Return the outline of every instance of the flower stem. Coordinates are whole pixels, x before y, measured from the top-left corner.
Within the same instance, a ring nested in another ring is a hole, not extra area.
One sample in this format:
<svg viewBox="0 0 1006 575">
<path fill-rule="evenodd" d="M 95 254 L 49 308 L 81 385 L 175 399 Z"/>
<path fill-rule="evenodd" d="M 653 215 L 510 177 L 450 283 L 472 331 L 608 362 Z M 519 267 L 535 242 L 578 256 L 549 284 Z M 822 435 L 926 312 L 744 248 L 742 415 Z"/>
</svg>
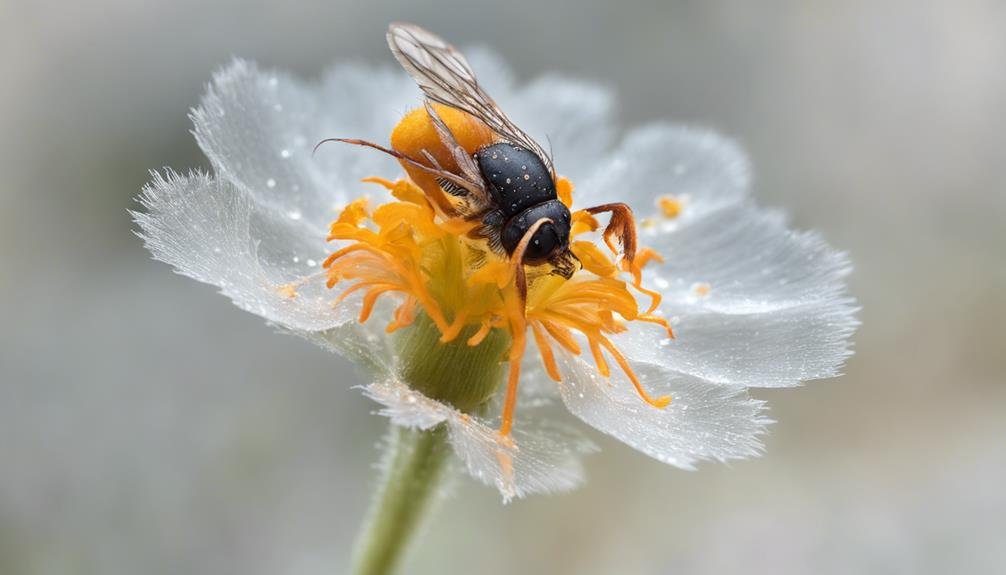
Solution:
<svg viewBox="0 0 1006 575">
<path fill-rule="evenodd" d="M 373 502 L 368 523 L 357 542 L 353 573 L 357 575 L 385 575 L 392 573 L 425 514 L 435 501 L 449 453 L 446 425 L 442 425 L 430 430 L 408 429 L 392 425 L 384 468 L 383 484 Z"/>
<path fill-rule="evenodd" d="M 357 542 L 354 569 L 355 575 L 385 575 L 392 572 L 422 520 L 441 490 L 439 484 L 451 452 L 446 425 L 441 424 L 431 430 L 422 430 L 392 426 L 384 461 L 384 476 L 369 513 L 369 521 Z M 425 313 L 419 313 L 412 325 L 396 334 L 395 347 L 402 360 L 398 376 L 413 389 L 432 399 L 445 403 L 464 413 L 476 415 L 484 411 L 486 402 L 500 385 L 503 373 L 502 359 L 510 344 L 510 336 L 501 330 L 493 330 L 476 345 L 468 345 L 468 341 L 479 330 L 477 325 L 466 326 L 451 342 L 441 342 L 441 332 Z"/>
</svg>

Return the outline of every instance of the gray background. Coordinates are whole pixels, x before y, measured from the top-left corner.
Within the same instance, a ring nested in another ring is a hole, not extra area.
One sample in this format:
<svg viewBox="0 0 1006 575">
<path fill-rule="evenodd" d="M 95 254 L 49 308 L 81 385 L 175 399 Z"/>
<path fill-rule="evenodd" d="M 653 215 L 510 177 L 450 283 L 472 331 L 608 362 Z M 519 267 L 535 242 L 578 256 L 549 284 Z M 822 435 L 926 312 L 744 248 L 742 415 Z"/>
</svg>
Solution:
<svg viewBox="0 0 1006 575">
<path fill-rule="evenodd" d="M 0 537 L 0 573 L 24 573 L 326 573 L 339 573 L 371 490 L 375 444 L 386 424 L 351 386 L 360 382 L 345 361 L 274 331 L 203 286 L 148 260 L 125 213 L 152 168 L 205 166 L 185 118 L 213 71 L 237 55 L 312 77 L 338 59 L 392 63 L 381 37 L 388 20 L 404 19 L 427 25 L 461 45 L 492 45 L 526 81 L 547 69 L 596 80 L 617 90 L 622 129 L 660 118 L 711 126 L 739 139 L 753 156 L 759 201 L 790 211 L 795 227 L 818 229 L 856 262 L 850 288 L 865 308 L 845 378 L 765 393 L 776 419 L 763 459 L 680 472 L 598 436 L 605 452 L 588 460 L 589 486 L 570 495 L 531 498 L 502 508 L 496 493 L 463 479 L 410 558 L 411 573 L 973 573 L 1006 571 L 1005 452 L 1006 197 L 1001 169 L 1006 160 L 1006 5 L 999 1 L 703 2 L 430 3 L 320 2 L 2 2 L 0 6 Z"/>
</svg>

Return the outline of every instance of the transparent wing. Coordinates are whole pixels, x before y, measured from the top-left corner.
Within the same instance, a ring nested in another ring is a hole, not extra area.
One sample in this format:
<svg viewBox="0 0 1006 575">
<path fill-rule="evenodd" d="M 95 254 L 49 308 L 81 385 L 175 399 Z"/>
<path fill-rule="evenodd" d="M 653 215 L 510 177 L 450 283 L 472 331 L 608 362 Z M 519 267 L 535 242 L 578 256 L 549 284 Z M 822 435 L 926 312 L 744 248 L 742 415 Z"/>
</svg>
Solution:
<svg viewBox="0 0 1006 575">
<path fill-rule="evenodd" d="M 389 46 L 397 60 L 416 82 L 428 99 L 465 112 L 481 120 L 492 130 L 507 140 L 531 150 L 544 160 L 554 175 L 554 170 L 550 155 L 527 134 L 518 128 L 499 108 L 492 98 L 481 89 L 474 73 L 464 56 L 455 48 L 433 33 L 412 24 L 392 23 L 387 34 Z"/>
</svg>

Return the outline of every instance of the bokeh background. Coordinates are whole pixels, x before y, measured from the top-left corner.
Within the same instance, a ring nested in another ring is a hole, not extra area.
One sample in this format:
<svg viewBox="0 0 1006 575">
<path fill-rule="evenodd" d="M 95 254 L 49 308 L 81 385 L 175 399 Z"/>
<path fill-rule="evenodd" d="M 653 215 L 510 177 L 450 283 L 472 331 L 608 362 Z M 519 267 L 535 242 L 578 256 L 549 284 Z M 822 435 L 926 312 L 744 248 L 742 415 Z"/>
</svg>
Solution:
<svg viewBox="0 0 1006 575">
<path fill-rule="evenodd" d="M 352 386 L 360 381 L 344 360 L 273 330 L 201 284 L 175 276 L 142 249 L 126 213 L 151 168 L 205 166 L 185 118 L 214 71 L 236 55 L 312 77 L 339 59 L 393 64 L 382 39 L 387 21 L 402 19 L 425 24 L 461 45 L 492 45 L 525 81 L 549 69 L 612 86 L 621 101 L 619 129 L 666 118 L 715 127 L 745 144 L 754 162 L 759 202 L 788 210 L 796 227 L 818 229 L 856 263 L 850 289 L 864 307 L 847 376 L 798 389 L 761 392 L 776 419 L 762 459 L 680 472 L 595 434 L 605 451 L 588 461 L 589 485 L 570 495 L 532 498 L 501 507 L 497 493 L 463 478 L 409 558 L 407 573 L 563 574 L 768 573 L 1006 573 L 1006 221 L 1006 4 L 995 0 L 926 0 L 638 2 L 359 2 L 0 1 L 0 481 L 0 574 L 328 574 L 341 572 L 370 493 L 384 421 Z"/>
</svg>

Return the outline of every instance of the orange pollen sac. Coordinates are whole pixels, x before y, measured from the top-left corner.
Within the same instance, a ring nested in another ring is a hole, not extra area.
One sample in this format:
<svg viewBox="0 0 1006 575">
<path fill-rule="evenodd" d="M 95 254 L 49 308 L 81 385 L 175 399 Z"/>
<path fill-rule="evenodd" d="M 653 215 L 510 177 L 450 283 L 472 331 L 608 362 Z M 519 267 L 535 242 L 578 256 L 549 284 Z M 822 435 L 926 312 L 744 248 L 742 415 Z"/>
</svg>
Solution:
<svg viewBox="0 0 1006 575">
<path fill-rule="evenodd" d="M 479 219 L 461 217 L 460 198 L 444 193 L 436 182 L 419 176 L 414 166 L 406 166 L 410 178 L 392 181 L 374 177 L 364 179 L 389 191 L 393 199 L 372 209 L 364 197 L 345 206 L 331 225 L 328 239 L 339 246 L 323 263 L 328 287 L 341 289 L 334 303 L 340 303 L 355 294 L 360 298 L 359 322 L 367 322 L 381 297 L 397 294 L 397 304 L 385 331 L 392 332 L 411 326 L 420 313 L 425 314 L 441 333 L 440 342 L 448 343 L 467 333 L 461 342 L 472 347 L 480 345 L 493 330 L 504 330 L 510 337 L 508 381 L 499 434 L 505 439 L 511 434 L 522 360 L 530 331 L 548 375 L 555 381 L 562 381 L 556 352 L 582 355 L 585 342 L 601 375 L 610 375 L 609 359 L 622 371 L 644 401 L 658 409 L 667 406 L 670 396 L 653 397 L 644 389 L 625 356 L 612 342 L 611 336 L 625 331 L 631 322 L 655 323 L 667 336 L 674 337 L 669 323 L 656 313 L 662 296 L 643 285 L 643 269 L 648 263 L 663 260 L 651 248 L 638 248 L 632 261 L 626 260 L 609 241 L 607 250 L 577 236 L 600 232 L 600 222 L 585 210 L 573 211 L 570 249 L 581 265 L 569 279 L 554 273 L 550 265 L 524 266 L 527 288 L 525 299 L 515 283 L 515 265 L 478 233 Z M 439 140 L 425 112 L 409 113 L 392 135 L 392 146 L 404 153 L 421 144 L 446 167 L 450 164 L 450 155 L 437 147 Z M 489 135 L 472 117 L 436 110 L 463 146 L 477 148 Z M 573 185 L 562 177 L 556 183 L 563 203 L 573 205 Z M 641 310 L 634 293 L 642 296 L 647 305 Z"/>
</svg>

